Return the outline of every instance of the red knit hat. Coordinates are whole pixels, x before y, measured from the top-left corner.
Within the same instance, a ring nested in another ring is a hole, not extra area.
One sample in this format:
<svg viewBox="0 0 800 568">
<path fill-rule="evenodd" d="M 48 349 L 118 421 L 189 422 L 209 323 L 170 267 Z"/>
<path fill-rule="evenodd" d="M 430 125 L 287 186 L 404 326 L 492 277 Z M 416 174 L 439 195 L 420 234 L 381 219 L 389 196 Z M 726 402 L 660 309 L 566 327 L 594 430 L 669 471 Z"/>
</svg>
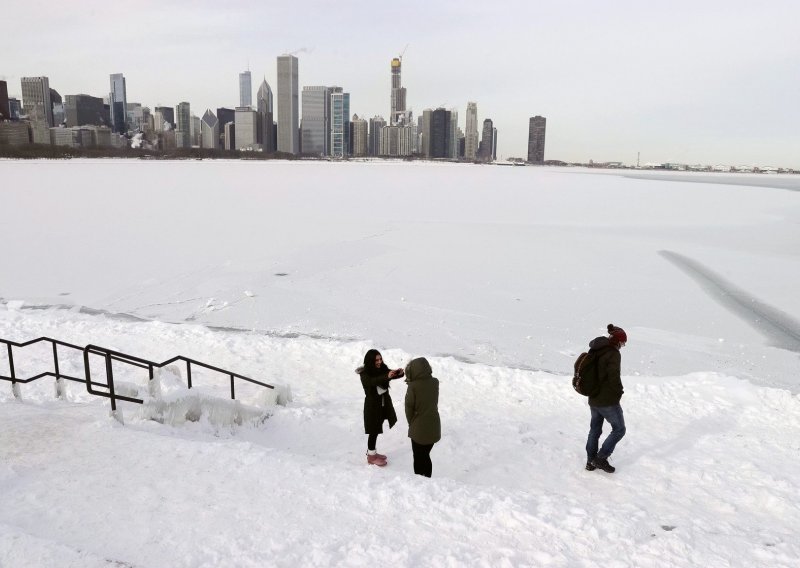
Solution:
<svg viewBox="0 0 800 568">
<path fill-rule="evenodd" d="M 615 345 L 623 344 L 624 345 L 627 341 L 627 334 L 622 328 L 609 324 L 607 327 L 610 342 Z"/>
</svg>

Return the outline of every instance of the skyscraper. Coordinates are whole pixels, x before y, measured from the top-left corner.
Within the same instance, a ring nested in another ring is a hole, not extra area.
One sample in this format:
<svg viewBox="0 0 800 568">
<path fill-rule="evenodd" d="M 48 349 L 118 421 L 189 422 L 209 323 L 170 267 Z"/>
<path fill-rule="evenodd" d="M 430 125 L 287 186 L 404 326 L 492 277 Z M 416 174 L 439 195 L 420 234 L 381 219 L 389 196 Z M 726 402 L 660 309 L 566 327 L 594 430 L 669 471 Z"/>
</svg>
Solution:
<svg viewBox="0 0 800 568">
<path fill-rule="evenodd" d="M 239 74 L 240 103 L 239 107 L 252 107 L 252 91 L 251 74 L 249 70 L 248 70 Z"/>
<path fill-rule="evenodd" d="M 528 154 L 527 158 L 528 162 L 536 164 L 544 164 L 544 158 L 546 122 L 546 118 L 538 115 L 530 118 L 529 123 Z"/>
<path fill-rule="evenodd" d="M 187 102 L 181 102 L 176 107 L 176 146 L 179 148 L 187 148 L 191 147 L 191 140 L 190 136 L 191 132 L 191 121 L 190 104 Z"/>
<path fill-rule="evenodd" d="M 110 87 L 109 102 L 111 115 L 112 131 L 124 134 L 127 130 L 126 125 L 127 111 L 126 82 L 123 74 L 110 74 Z"/>
<path fill-rule="evenodd" d="M 281 152 L 295 154 L 299 153 L 299 101 L 298 78 L 298 58 L 292 55 L 282 55 L 277 58 L 278 76 L 278 134 L 277 149 Z"/>
<path fill-rule="evenodd" d="M 477 109 L 477 103 L 468 101 L 466 113 L 465 151 L 465 159 L 472 161 L 476 161 L 479 141 Z"/>
<path fill-rule="evenodd" d="M 175 125 L 175 113 L 173 107 L 155 106 L 155 116 L 158 117 L 160 116 L 160 120 L 156 120 L 154 126 L 157 133 L 165 130 L 164 123 L 169 123 L 173 128 Z"/>
<path fill-rule="evenodd" d="M 402 60 L 398 57 L 391 60 L 391 92 L 390 125 L 403 124 L 407 121 L 406 108 L 406 90 L 401 83 L 401 70 Z"/>
<path fill-rule="evenodd" d="M 450 112 L 442 108 L 437 108 L 431 112 L 430 129 L 430 139 L 428 148 L 429 152 L 428 157 L 433 158 L 450 158 L 450 146 L 452 134 L 450 128 Z"/>
<path fill-rule="evenodd" d="M 220 146 L 220 135 L 219 122 L 217 118 L 211 110 L 207 109 L 201 120 L 201 147 L 209 149 L 218 149 Z"/>
<path fill-rule="evenodd" d="M 380 116 L 375 116 L 369 120 L 368 151 L 369 155 L 377 156 L 380 155 L 380 149 L 381 131 L 386 125 L 386 121 Z"/>
<path fill-rule="evenodd" d="M 36 108 L 39 107 L 37 115 L 40 121 L 43 121 L 46 128 L 53 127 L 53 122 L 52 103 L 50 97 L 49 77 L 43 76 L 40 77 L 21 77 L 21 83 L 23 102 L 23 108 L 25 112 L 29 117 L 33 115 Z"/>
<path fill-rule="evenodd" d="M 258 113 L 249 106 L 235 108 L 235 143 L 234 148 L 237 150 L 245 150 L 250 151 L 259 150 L 260 148 L 257 142 L 258 122 Z"/>
<path fill-rule="evenodd" d="M 0 120 L 10 120 L 10 113 L 8 91 L 7 86 L 7 82 L 3 80 L 4 81 L 0 81 Z"/>
<path fill-rule="evenodd" d="M 349 124 L 350 119 L 349 106 L 350 93 L 345 93 L 341 87 L 331 87 L 330 99 L 331 129 L 330 156 L 342 158 L 348 154 L 349 140 Z"/>
<path fill-rule="evenodd" d="M 366 156 L 368 149 L 368 123 L 366 120 L 359 118 L 357 114 L 353 115 L 352 126 L 353 141 L 352 148 L 353 146 L 352 155 L 355 156 Z"/>
<path fill-rule="evenodd" d="M 330 109 L 331 99 L 329 86 L 304 86 L 302 93 L 302 110 L 301 133 L 302 150 L 304 154 L 320 156 L 330 155 L 330 132 L 331 124 Z"/>
<path fill-rule="evenodd" d="M 260 143 L 264 152 L 271 153 L 275 152 L 276 148 L 276 143 L 274 136 L 273 92 L 264 78 L 257 94 L 257 108 L 261 125 Z"/>
<path fill-rule="evenodd" d="M 102 98 L 92 96 L 83 94 L 65 96 L 65 105 L 66 123 L 67 127 L 71 127 L 87 125 L 108 125 L 108 121 L 106 116 Z"/>
<path fill-rule="evenodd" d="M 494 139 L 494 132 L 493 121 L 490 119 L 485 119 L 483 123 L 482 137 L 479 148 L 478 157 L 479 160 L 488 162 L 492 160 L 493 153 L 495 152 Z"/>
<path fill-rule="evenodd" d="M 448 157 L 452 159 L 458 159 L 459 139 L 458 117 L 458 113 L 456 109 L 450 109 L 450 115 L 448 137 Z"/>
</svg>

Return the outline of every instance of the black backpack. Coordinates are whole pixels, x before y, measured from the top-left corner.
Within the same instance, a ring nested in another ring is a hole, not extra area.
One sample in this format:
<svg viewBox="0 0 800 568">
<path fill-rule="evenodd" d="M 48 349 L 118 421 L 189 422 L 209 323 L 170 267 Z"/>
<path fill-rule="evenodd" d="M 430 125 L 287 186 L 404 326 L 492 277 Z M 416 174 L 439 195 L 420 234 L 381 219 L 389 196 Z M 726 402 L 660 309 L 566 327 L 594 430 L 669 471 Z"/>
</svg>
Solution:
<svg viewBox="0 0 800 568">
<path fill-rule="evenodd" d="M 591 397 L 595 396 L 599 393 L 600 385 L 597 361 L 599 354 L 598 352 L 584 352 L 579 355 L 574 364 L 574 375 L 572 381 L 572 385 L 575 391 L 584 396 Z"/>
</svg>

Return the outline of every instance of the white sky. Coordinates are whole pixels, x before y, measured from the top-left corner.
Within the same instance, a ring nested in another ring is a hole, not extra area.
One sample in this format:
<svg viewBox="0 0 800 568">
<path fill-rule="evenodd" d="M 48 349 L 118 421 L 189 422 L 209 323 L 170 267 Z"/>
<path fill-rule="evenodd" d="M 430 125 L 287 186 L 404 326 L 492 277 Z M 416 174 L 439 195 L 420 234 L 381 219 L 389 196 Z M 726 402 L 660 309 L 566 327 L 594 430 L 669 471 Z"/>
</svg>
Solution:
<svg viewBox="0 0 800 568">
<path fill-rule="evenodd" d="M 8 80 L 10 96 L 20 95 L 19 77 L 45 75 L 60 95 L 83 93 L 106 97 L 111 72 L 126 75 L 128 100 L 152 106 L 189 101 L 198 117 L 208 108 L 238 105 L 238 73 L 251 67 L 254 95 L 262 76 L 276 89 L 276 56 L 298 50 L 300 85 L 339 84 L 351 93 L 351 113 L 388 116 L 390 91 L 389 61 L 409 44 L 404 57 L 403 80 L 414 113 L 441 105 L 457 108 L 463 129 L 467 100 L 478 102 L 479 121 L 492 117 L 498 130 L 498 156 L 526 156 L 528 118 L 539 113 L 548 119 L 546 159 L 635 162 L 639 150 L 642 162 L 753 164 L 800 168 L 800 42 L 797 29 L 800 3 L 792 0 L 768 0 L 756 3 L 739 0 L 674 1 L 657 5 L 632 0 L 610 1 L 566 0 L 558 2 L 506 1 L 371 2 L 362 0 L 285 2 L 194 1 L 121 3 L 87 0 L 68 8 L 64 3 L 0 0 L 0 12 L 18 17 L 20 25 L 4 25 L 0 37 L 0 77 Z"/>
</svg>

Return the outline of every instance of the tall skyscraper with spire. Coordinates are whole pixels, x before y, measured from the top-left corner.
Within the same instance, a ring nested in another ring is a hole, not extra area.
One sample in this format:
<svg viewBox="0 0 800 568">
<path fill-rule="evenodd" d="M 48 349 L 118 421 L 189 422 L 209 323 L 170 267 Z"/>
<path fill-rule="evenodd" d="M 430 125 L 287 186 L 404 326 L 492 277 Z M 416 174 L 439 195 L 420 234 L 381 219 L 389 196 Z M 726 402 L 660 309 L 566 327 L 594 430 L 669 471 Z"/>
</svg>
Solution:
<svg viewBox="0 0 800 568">
<path fill-rule="evenodd" d="M 260 143 L 264 152 L 269 153 L 275 152 L 276 146 L 273 130 L 274 119 L 273 102 L 273 93 L 265 78 L 257 91 L 257 110 L 259 114 L 260 126 Z"/>
<path fill-rule="evenodd" d="M 391 60 L 391 98 L 390 121 L 390 125 L 404 124 L 407 120 L 406 109 L 406 89 L 402 87 L 401 76 L 402 59 L 398 57 Z"/>
<path fill-rule="evenodd" d="M 298 58 L 289 54 L 277 57 L 278 79 L 277 89 L 278 93 L 277 101 L 278 113 L 278 130 L 277 151 L 294 154 L 299 154 L 299 115 Z"/>
<path fill-rule="evenodd" d="M 123 74 L 110 74 L 110 89 L 109 100 L 110 114 L 112 129 L 115 132 L 124 134 L 127 130 L 126 122 L 127 118 L 127 106 L 126 81 Z"/>
<path fill-rule="evenodd" d="M 466 113 L 465 151 L 465 159 L 472 161 L 476 161 L 479 141 L 477 110 L 477 103 L 468 101 Z"/>
<path fill-rule="evenodd" d="M 248 70 L 239 74 L 240 107 L 252 107 L 252 91 L 251 74 L 249 70 Z"/>
</svg>

